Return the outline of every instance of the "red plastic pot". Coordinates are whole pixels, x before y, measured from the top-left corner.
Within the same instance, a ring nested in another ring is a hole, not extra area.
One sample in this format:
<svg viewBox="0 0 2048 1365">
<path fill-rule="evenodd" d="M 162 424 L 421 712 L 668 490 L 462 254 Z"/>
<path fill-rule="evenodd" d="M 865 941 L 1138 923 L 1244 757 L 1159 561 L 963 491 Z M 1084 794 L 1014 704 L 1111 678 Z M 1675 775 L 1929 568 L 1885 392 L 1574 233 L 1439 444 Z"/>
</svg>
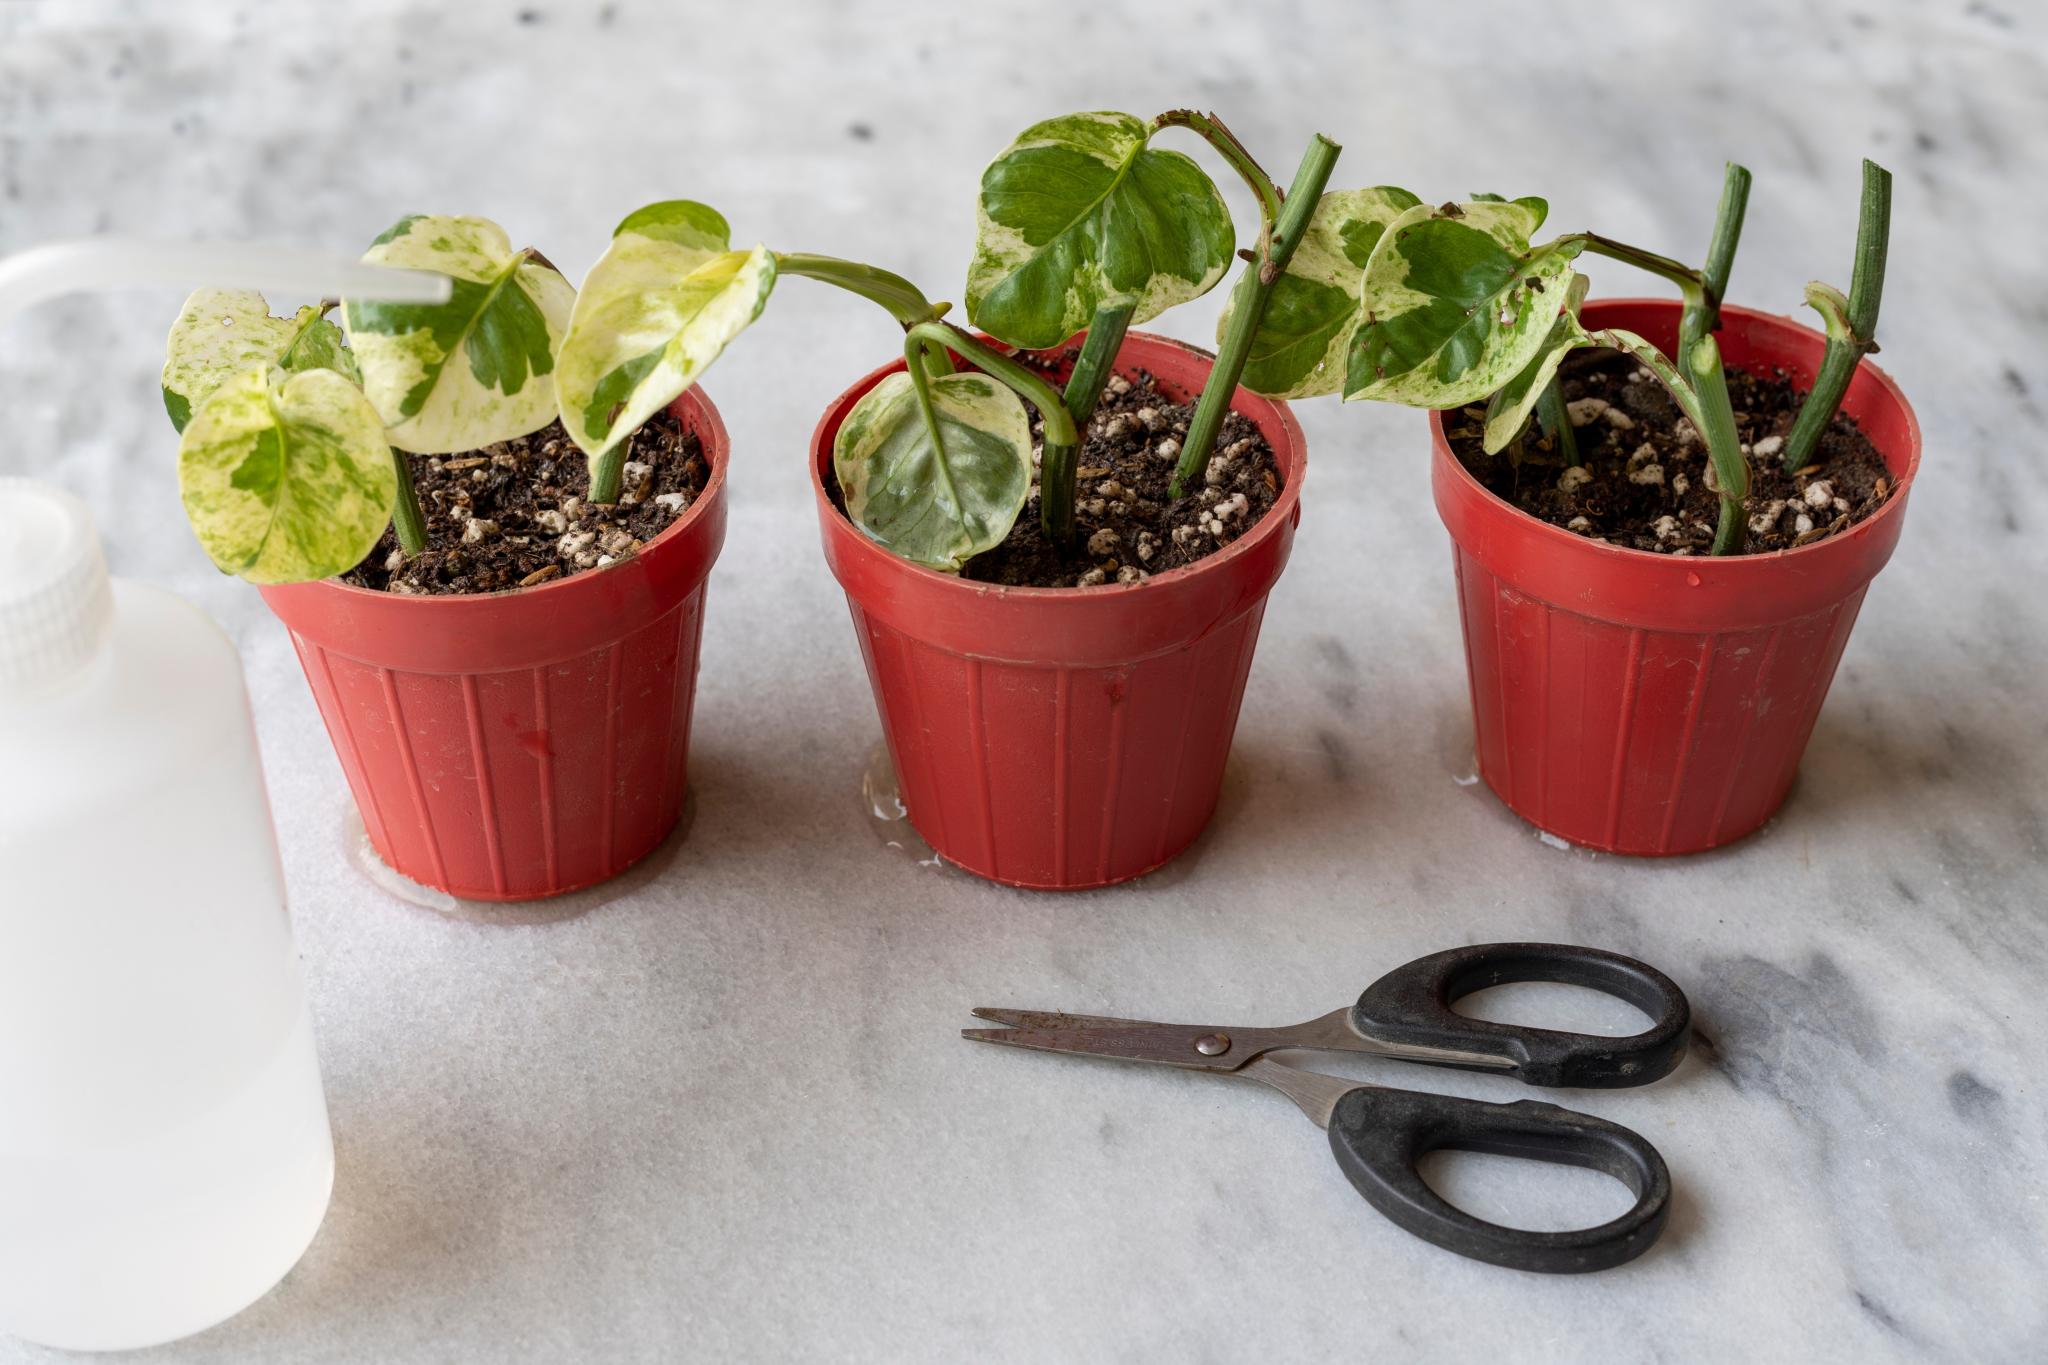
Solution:
<svg viewBox="0 0 2048 1365">
<path fill-rule="evenodd" d="M 1670 557 L 1594 542 L 1530 517 L 1482 488 L 1450 453 L 1442 413 L 1432 417 L 1436 506 L 1453 539 L 1480 770 L 1488 784 L 1518 815 L 1573 844 L 1628 854 L 1679 854 L 1714 848 L 1752 832 L 1776 811 L 1790 786 L 1866 591 L 1897 543 L 1922 444 L 1916 418 L 1892 379 L 1867 362 L 1855 374 L 1843 406 L 1879 451 L 1894 477 L 1895 490 L 1875 515 L 1841 534 L 1790 551 L 1735 557 Z M 1732 369 L 1782 368 L 1809 385 L 1824 352 L 1823 336 L 1786 318 L 1724 307 L 1719 343 Z M 1589 325 L 1632 329 L 1668 351 L 1675 343 L 1680 305 L 1662 300 L 1621 299 L 1592 302 L 1583 313 Z"/>
<path fill-rule="evenodd" d="M 1036 889 L 1083 889 L 1129 880 L 1170 861 L 1202 831 L 1214 811 L 1266 600 L 1291 549 L 1306 458 L 1302 431 L 1284 405 L 1240 391 L 1233 405 L 1271 442 L 1285 483 L 1276 505 L 1237 542 L 1193 565 L 1132 584 L 1070 589 L 1009 588 L 973 582 L 908 563 L 872 541 L 845 517 L 826 492 L 834 438 L 849 409 L 877 382 L 904 367 L 900 361 L 867 375 L 830 404 L 812 437 L 812 471 L 826 560 L 845 590 L 909 820 L 943 858 L 989 880 Z M 1144 369 L 1177 402 L 1199 393 L 1211 364 L 1208 353 L 1170 339 L 1133 332 L 1119 351 L 1118 370 L 1128 376 Z"/>
<path fill-rule="evenodd" d="M 710 470 L 707 486 L 691 507 L 636 554 L 613 565 L 525 589 L 467 596 L 413 597 L 363 590 L 334 581 L 265 587 L 262 596 L 288 628 L 375 850 L 392 868 L 416 881 L 465 898 L 507 902 L 548 896 L 603 882 L 653 850 L 675 826 L 681 810 L 708 575 L 724 540 L 728 434 L 710 401 L 692 389 L 671 409 L 700 442 Z"/>
</svg>

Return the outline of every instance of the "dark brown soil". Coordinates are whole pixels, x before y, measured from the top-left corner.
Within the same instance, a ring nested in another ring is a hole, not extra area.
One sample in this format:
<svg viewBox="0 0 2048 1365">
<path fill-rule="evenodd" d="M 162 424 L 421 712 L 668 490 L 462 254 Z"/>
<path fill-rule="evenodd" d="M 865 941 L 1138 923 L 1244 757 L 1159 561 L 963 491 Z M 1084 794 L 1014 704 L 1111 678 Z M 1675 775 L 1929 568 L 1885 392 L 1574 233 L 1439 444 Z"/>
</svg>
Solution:
<svg viewBox="0 0 2048 1365">
<path fill-rule="evenodd" d="M 427 525 L 427 547 L 409 560 L 398 551 L 394 530 L 388 529 L 367 558 L 342 579 L 358 587 L 415 595 L 474 594 L 534 585 L 604 566 L 634 553 L 688 509 L 709 479 L 699 440 L 664 410 L 634 435 L 619 504 L 597 506 L 584 501 L 589 482 L 587 461 L 558 421 L 533 434 L 460 455 L 407 456 Z"/>
<path fill-rule="evenodd" d="M 1194 406 L 1165 399 L 1151 374 L 1139 372 L 1135 378 L 1113 377 L 1105 389 L 1078 451 L 1077 534 L 1073 552 L 1064 554 L 1043 537 L 1036 483 L 1006 541 L 966 563 L 964 578 L 1009 586 L 1068 587 L 1140 581 L 1152 574 L 1194 563 L 1234 541 L 1257 523 L 1277 499 L 1282 479 L 1269 444 L 1248 419 L 1234 411 L 1226 416 L 1215 444 L 1204 487 L 1175 501 L 1167 491 Z"/>
<path fill-rule="evenodd" d="M 1534 422 L 1524 435 L 1518 463 L 1511 448 L 1491 457 L 1482 450 L 1483 407 L 1470 407 L 1446 419 L 1452 448 L 1468 471 L 1492 493 L 1551 524 L 1623 547 L 1679 555 L 1708 553 L 1719 513 L 1719 497 L 1709 485 L 1707 451 L 1664 388 L 1628 356 L 1601 350 L 1574 356 L 1560 376 L 1570 406 L 1583 478 L 1568 472 Z M 1822 440 L 1815 465 L 1788 475 L 1775 453 L 1791 427 L 1803 396 L 1781 369 L 1766 373 L 1730 371 L 1728 381 L 1740 439 L 1750 458 L 1749 524 L 1745 553 L 1790 549 L 1839 532 L 1873 513 L 1891 493 L 1893 480 L 1877 451 L 1852 420 L 1838 413 Z"/>
</svg>

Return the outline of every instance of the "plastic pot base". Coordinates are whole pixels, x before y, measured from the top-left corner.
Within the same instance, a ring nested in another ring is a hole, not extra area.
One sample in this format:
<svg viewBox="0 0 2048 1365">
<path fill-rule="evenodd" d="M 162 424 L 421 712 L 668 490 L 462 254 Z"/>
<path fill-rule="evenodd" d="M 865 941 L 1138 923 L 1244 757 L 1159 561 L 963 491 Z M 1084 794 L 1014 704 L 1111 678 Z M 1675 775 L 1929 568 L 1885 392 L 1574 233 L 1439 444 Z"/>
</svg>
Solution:
<svg viewBox="0 0 2048 1365">
<path fill-rule="evenodd" d="M 347 863 L 373 887 L 402 904 L 461 922 L 497 925 L 533 925 L 554 923 L 577 918 L 616 902 L 663 876 L 678 858 L 694 822 L 697 806 L 694 788 L 686 787 L 680 816 L 670 834 L 645 855 L 613 877 L 581 889 L 531 901 L 495 901 L 460 897 L 409 878 L 382 860 L 354 802 L 345 803 L 340 823 L 342 848 Z"/>
</svg>

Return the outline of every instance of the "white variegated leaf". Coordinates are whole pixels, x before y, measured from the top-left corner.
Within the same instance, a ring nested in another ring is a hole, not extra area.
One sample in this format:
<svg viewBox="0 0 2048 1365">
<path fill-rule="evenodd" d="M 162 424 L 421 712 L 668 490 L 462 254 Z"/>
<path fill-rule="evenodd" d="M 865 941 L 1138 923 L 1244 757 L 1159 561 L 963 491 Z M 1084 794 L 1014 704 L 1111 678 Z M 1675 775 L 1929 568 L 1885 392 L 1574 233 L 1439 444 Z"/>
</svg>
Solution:
<svg viewBox="0 0 2048 1365">
<path fill-rule="evenodd" d="M 1348 345 L 1362 315 L 1360 300 L 1364 271 L 1389 224 L 1420 202 L 1416 196 L 1395 186 L 1324 193 L 1285 270 L 1271 287 L 1265 312 L 1251 342 L 1240 383 L 1258 393 L 1289 399 L 1335 393 L 1343 386 Z M 1219 342 L 1229 325 L 1232 306 L 1227 305 L 1218 325 Z"/>
<path fill-rule="evenodd" d="M 584 281 L 559 356 L 557 383 L 560 416 L 573 439 L 593 460 L 689 388 L 733 339 L 759 315 L 776 281 L 775 257 L 764 246 L 732 251 L 726 221 L 708 206 L 686 200 L 649 205 L 622 221 L 609 248 Z"/>
<path fill-rule="evenodd" d="M 165 405 L 175 428 L 181 433 L 194 413 L 221 384 L 253 366 L 264 369 L 276 364 L 291 373 L 325 367 L 355 381 L 357 372 L 339 331 L 316 306 L 301 307 L 293 318 L 273 317 L 263 296 L 255 291 L 203 288 L 189 295 L 168 335 L 161 384 Z"/>
<path fill-rule="evenodd" d="M 502 227 L 477 217 L 415 216 L 403 219 L 379 238 L 364 255 L 366 262 L 438 272 L 453 281 L 451 299 L 441 304 L 345 301 L 344 321 L 367 394 L 387 423 L 391 445 L 421 454 L 471 450 L 535 431 L 556 417 L 552 377 L 556 350 L 567 327 L 576 292 L 560 274 L 527 251 L 514 251 Z"/>
<path fill-rule="evenodd" d="M 1483 441 L 1485 451 L 1490 454 L 1503 450 L 1525 426 L 1532 411 L 1555 376 L 1564 356 L 1574 349 L 1594 344 L 1581 325 L 1577 314 L 1587 292 L 1588 280 L 1583 274 L 1574 274 L 1567 288 L 1563 306 L 1539 349 L 1528 365 L 1489 398 Z"/>
<path fill-rule="evenodd" d="M 192 416 L 179 445 L 179 486 L 186 513 L 201 544 L 218 568 L 259 584 L 319 580 L 352 568 L 371 550 L 388 522 L 396 493 L 396 472 L 381 417 L 356 384 L 327 368 L 291 374 L 274 367 L 250 366 L 219 386 Z"/>
<path fill-rule="evenodd" d="M 1030 423 L 1022 401 L 1008 388 L 980 372 L 959 372 L 929 380 L 930 411 L 927 415 L 910 374 L 894 373 L 870 390 L 844 419 L 834 443 L 834 465 L 850 518 L 872 538 L 904 558 L 942 571 L 957 572 L 969 558 L 1004 541 L 1027 497 L 1031 476 Z"/>
<path fill-rule="evenodd" d="M 1049 347 L 1086 328 L 1104 306 L 1130 306 L 1134 325 L 1206 292 L 1222 277 L 1236 242 L 1227 208 L 1207 175 L 1183 153 L 1148 148 L 1149 125 L 1128 114 L 1101 112 L 1061 116 L 1027 128 L 983 173 L 975 248 L 965 292 L 970 322 L 1002 340 L 1024 347 Z"/>
<path fill-rule="evenodd" d="M 1532 248 L 1528 239 L 1544 217 L 1541 200 L 1479 200 L 1434 208 L 1418 205 L 1390 224 L 1364 275 L 1363 318 L 1349 350 L 1345 397 L 1375 399 L 1431 408 L 1450 408 L 1485 397 L 1520 373 L 1544 343 L 1573 272 L 1572 260 L 1583 248 L 1583 241 L 1571 236 Z"/>
</svg>

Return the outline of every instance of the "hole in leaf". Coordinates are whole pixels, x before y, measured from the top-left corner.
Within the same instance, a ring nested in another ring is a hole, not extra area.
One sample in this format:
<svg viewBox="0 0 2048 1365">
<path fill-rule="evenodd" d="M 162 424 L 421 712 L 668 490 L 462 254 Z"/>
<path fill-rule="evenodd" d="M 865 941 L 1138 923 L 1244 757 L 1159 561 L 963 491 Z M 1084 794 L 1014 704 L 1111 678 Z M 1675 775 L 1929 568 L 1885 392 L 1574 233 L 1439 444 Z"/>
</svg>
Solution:
<svg viewBox="0 0 2048 1365">
<path fill-rule="evenodd" d="M 1472 1018 L 1498 1023 L 1601 1036 L 1627 1037 L 1647 1030 L 1654 1021 L 1630 1003 L 1591 988 L 1552 982 L 1519 982 L 1490 987 L 1467 995 L 1454 1002 L 1455 1011 Z"/>
<path fill-rule="evenodd" d="M 1424 1155 L 1417 1164 L 1418 1173 L 1435 1192 L 1460 1209 L 1486 1221 L 1521 1230 L 1541 1232 L 1574 1230 L 1596 1226 L 1624 1214 L 1637 1198 L 1622 1181 L 1595 1170 L 1488 1153 L 1441 1150 Z"/>
</svg>

